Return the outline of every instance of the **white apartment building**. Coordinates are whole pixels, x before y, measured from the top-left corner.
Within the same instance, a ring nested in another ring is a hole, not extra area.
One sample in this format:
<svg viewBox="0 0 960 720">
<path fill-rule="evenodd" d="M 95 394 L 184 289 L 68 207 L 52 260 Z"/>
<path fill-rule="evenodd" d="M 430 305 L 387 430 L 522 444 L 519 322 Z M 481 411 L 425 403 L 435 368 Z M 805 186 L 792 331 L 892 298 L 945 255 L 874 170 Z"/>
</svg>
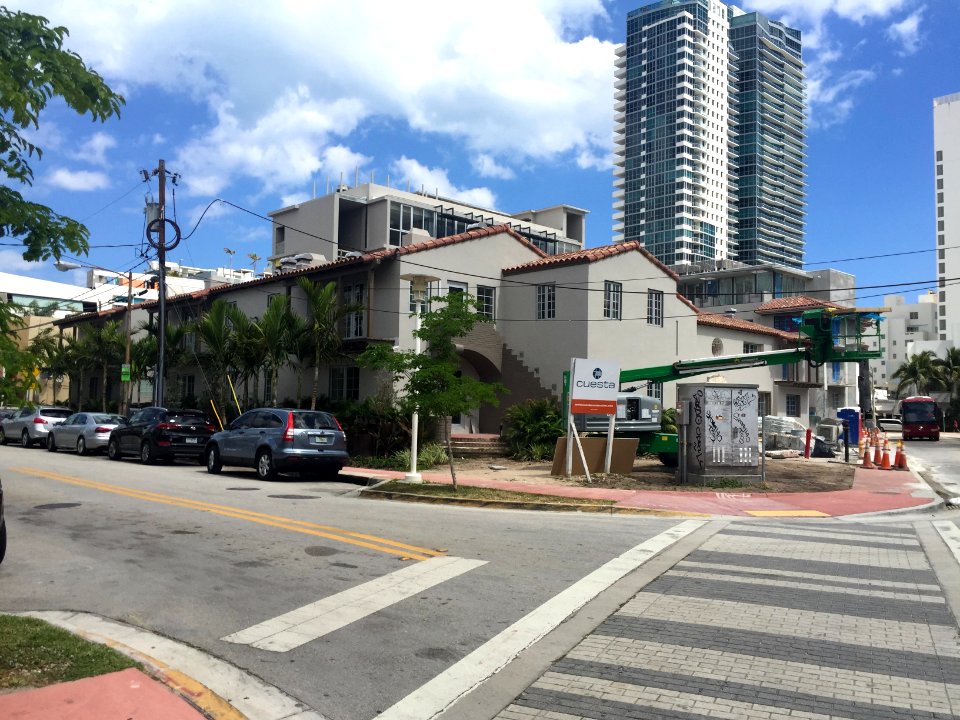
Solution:
<svg viewBox="0 0 960 720">
<path fill-rule="evenodd" d="M 935 191 L 936 197 L 936 244 L 937 252 L 938 304 L 937 332 L 939 341 L 960 342 L 960 92 L 934 99 L 933 103 Z"/>
<path fill-rule="evenodd" d="M 916 303 L 908 303 L 904 297 L 899 295 L 884 295 L 883 304 L 891 310 L 884 315 L 883 332 L 884 338 L 882 350 L 884 358 L 870 361 L 870 369 L 875 389 L 886 390 L 892 398 L 899 382 L 893 376 L 899 367 L 906 362 L 910 356 L 929 350 L 939 357 L 943 357 L 947 348 L 951 346 L 950 341 L 939 340 L 938 296 L 933 290 L 919 296 Z"/>
</svg>

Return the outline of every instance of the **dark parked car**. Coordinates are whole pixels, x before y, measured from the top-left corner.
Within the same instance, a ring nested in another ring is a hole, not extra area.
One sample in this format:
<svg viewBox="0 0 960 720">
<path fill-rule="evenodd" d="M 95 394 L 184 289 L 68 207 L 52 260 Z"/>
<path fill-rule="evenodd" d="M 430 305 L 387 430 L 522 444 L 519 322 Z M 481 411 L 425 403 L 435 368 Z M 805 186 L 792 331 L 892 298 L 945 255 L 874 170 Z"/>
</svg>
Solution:
<svg viewBox="0 0 960 720">
<path fill-rule="evenodd" d="M 253 467 L 261 480 L 271 480 L 280 472 L 298 471 L 305 477 L 315 473 L 327 478 L 334 478 L 349 460 L 346 445 L 346 437 L 339 423 L 333 415 L 320 411 L 267 408 L 261 408 L 246 412 L 231 423 L 227 429 L 216 433 L 209 438 L 205 451 L 207 469 L 211 473 L 219 473 L 223 465 Z"/>
<path fill-rule="evenodd" d="M 66 418 L 73 414 L 73 410 L 64 407 L 42 406 L 27 405 L 19 409 L 14 415 L 0 421 L 0 444 L 19 441 L 22 446 L 26 448 L 34 444 L 45 445 L 47 436 L 51 428 L 57 425 Z"/>
<path fill-rule="evenodd" d="M 205 414 L 198 410 L 186 409 L 177 410 L 158 407 L 148 407 L 135 412 L 126 425 L 119 425 L 111 431 L 107 446 L 108 457 L 113 460 L 120 460 L 126 456 L 139 457 L 142 463 L 151 463 L 157 460 L 170 460 L 181 457 L 192 459 L 200 463 L 204 462 L 204 449 L 207 439 L 214 433 L 215 428 Z"/>
</svg>

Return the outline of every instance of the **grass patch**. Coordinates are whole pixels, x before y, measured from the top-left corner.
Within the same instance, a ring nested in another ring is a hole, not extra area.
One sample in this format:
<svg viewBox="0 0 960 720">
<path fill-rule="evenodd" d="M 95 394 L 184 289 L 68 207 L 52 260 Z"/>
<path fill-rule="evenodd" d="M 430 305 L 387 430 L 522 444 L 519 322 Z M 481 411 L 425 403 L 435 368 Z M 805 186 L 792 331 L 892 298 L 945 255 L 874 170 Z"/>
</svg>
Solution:
<svg viewBox="0 0 960 720">
<path fill-rule="evenodd" d="M 5 615 L 0 615 L 0 689 L 33 688 L 100 675 L 133 667 L 141 668 L 138 663 L 114 650 L 105 646 L 85 640 L 67 631 L 35 618 Z"/>
<path fill-rule="evenodd" d="M 451 484 L 436 484 L 432 483 L 414 484 L 397 481 L 392 481 L 375 488 L 378 491 L 402 494 L 427 496 L 444 498 L 492 501 L 550 503 L 573 505 L 614 505 L 616 501 L 582 498 L 576 498 L 510 491 L 506 490 L 460 485 L 456 492 Z"/>
</svg>

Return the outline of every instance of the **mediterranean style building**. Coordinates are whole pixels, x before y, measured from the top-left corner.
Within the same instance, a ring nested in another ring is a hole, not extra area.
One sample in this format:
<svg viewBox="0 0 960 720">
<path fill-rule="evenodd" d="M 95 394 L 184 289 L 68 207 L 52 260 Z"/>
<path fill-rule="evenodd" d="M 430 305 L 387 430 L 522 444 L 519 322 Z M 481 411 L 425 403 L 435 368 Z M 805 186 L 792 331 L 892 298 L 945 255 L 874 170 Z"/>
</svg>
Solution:
<svg viewBox="0 0 960 720">
<path fill-rule="evenodd" d="M 937 326 L 939 340 L 960 343 L 960 92 L 935 99 L 933 105 L 934 127 L 934 152 L 937 266 L 938 288 L 938 319 Z"/>
<path fill-rule="evenodd" d="M 530 398 L 561 396 L 562 376 L 574 356 L 616 361 L 624 369 L 669 364 L 673 361 L 792 347 L 798 339 L 795 329 L 777 329 L 769 316 L 730 317 L 723 308 L 699 308 L 677 292 L 681 278 L 636 241 L 583 249 L 583 212 L 567 206 L 508 216 L 411 193 L 412 197 L 365 185 L 274 212 L 274 252 L 274 272 L 251 280 L 209 287 L 167 298 L 168 322 L 182 325 L 202 316 L 217 298 L 234 305 L 250 317 L 261 317 L 273 295 L 287 295 L 294 312 L 307 312 L 298 279 L 335 284 L 342 301 L 359 306 L 342 323 L 343 356 L 320 371 L 320 394 L 331 400 L 359 400 L 376 395 L 383 387 L 384 377 L 356 364 L 356 356 L 374 342 L 408 350 L 414 348 L 413 282 L 428 283 L 430 297 L 466 291 L 478 299 L 477 311 L 486 320 L 458 342 L 461 372 L 481 380 L 502 383 L 509 391 L 498 408 L 481 407 L 454 419 L 454 431 L 497 433 L 506 408 Z M 704 376 L 704 380 L 756 383 L 764 412 L 795 417 L 806 425 L 817 411 L 821 380 L 820 369 L 804 367 L 754 367 Z M 211 384 L 201 342 L 194 336 L 182 361 L 168 370 L 166 403 L 198 402 L 205 407 Z M 79 335 L 92 325 L 123 317 L 125 307 L 79 314 L 55 322 L 64 335 Z M 297 371 L 289 366 L 278 376 L 277 396 L 286 402 L 297 402 Z M 675 403 L 675 383 L 645 387 L 668 407 Z M 154 301 L 134 306 L 134 327 L 140 327 L 158 310 Z M 476 213 L 474 225 L 445 235 L 448 219 L 459 220 L 464 212 Z M 73 388 L 72 406 L 89 405 L 89 388 Z M 269 396 L 268 377 L 260 378 L 264 398 Z M 108 392 L 116 400 L 120 382 L 113 382 Z M 771 299 L 783 294 L 774 287 Z"/>
<path fill-rule="evenodd" d="M 800 270 L 803 263 L 804 202 L 805 100 L 800 32 L 756 13 L 748 13 L 714 0 L 661 0 L 628 13 L 626 43 L 618 48 L 615 76 L 615 162 L 614 199 L 615 241 L 637 240 L 670 267 L 730 259 L 749 264 L 774 264 Z"/>
</svg>

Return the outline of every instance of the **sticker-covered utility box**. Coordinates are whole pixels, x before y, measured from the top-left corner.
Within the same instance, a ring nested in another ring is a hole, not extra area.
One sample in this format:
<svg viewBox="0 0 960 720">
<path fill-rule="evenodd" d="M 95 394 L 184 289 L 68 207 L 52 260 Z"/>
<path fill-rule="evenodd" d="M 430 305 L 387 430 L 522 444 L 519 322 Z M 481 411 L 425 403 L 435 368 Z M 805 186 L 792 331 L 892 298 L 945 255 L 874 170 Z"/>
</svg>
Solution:
<svg viewBox="0 0 960 720">
<path fill-rule="evenodd" d="M 678 473 L 682 482 L 704 484 L 711 478 L 735 478 L 747 483 L 760 482 L 758 406 L 759 397 L 758 386 L 720 383 L 702 383 L 698 384 L 681 384 L 677 386 L 679 406 L 683 408 L 680 430 L 680 453 Z"/>
</svg>

